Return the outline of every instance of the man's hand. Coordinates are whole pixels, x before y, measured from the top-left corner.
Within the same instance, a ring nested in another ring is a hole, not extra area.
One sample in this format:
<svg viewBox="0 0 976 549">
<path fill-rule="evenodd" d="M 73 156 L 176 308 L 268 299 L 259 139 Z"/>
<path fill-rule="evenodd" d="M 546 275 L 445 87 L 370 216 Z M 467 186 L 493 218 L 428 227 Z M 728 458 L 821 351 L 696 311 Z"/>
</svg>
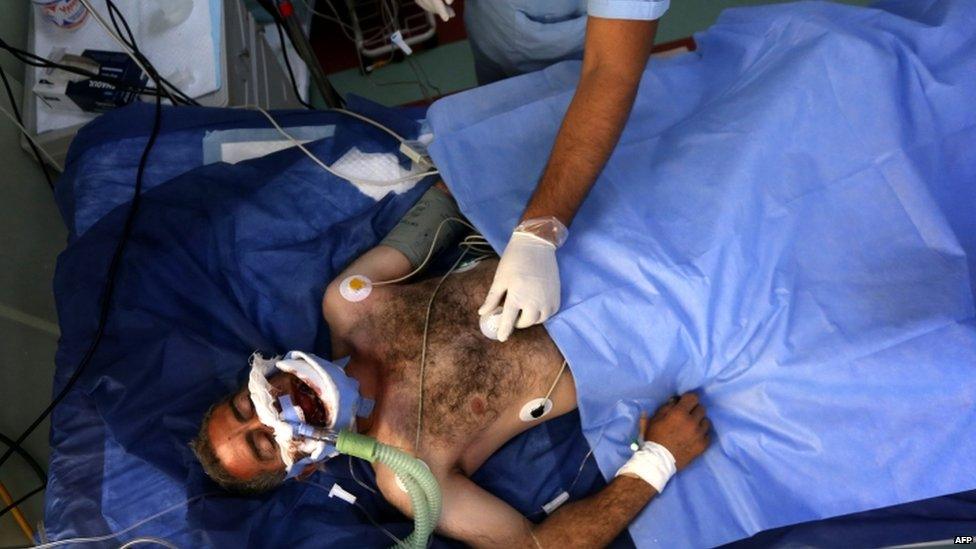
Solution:
<svg viewBox="0 0 976 549">
<path fill-rule="evenodd" d="M 453 0 L 416 0 L 417 5 L 426 11 L 437 14 L 445 22 L 455 15 L 454 11 L 450 6 L 453 2 Z"/>
<path fill-rule="evenodd" d="M 525 328 L 544 321 L 560 308 L 560 283 L 556 255 L 556 245 L 538 236 L 520 231 L 515 231 L 502 255 L 486 300 L 477 313 L 482 316 L 492 314 L 504 299 L 504 305 L 498 325 L 497 335 L 498 341 L 506 341 L 515 328 Z"/>
<path fill-rule="evenodd" d="M 658 409 L 644 429 L 644 439 L 660 444 L 669 450 L 674 458 L 676 467 L 679 471 L 704 452 L 710 442 L 709 432 L 711 424 L 705 415 L 705 408 L 694 393 L 686 393 L 679 398 L 676 397 Z"/>
</svg>

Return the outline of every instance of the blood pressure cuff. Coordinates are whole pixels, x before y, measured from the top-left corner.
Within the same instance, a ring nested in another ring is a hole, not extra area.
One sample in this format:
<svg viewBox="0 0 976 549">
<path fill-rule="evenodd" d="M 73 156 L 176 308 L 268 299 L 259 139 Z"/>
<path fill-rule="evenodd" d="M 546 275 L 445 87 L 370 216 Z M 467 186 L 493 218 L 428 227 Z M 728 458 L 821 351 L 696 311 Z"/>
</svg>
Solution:
<svg viewBox="0 0 976 549">
<path fill-rule="evenodd" d="M 458 239 L 467 229 L 465 225 L 450 218 L 461 219 L 461 214 L 454 199 L 443 191 L 431 187 L 398 223 L 380 243 L 395 248 L 408 258 L 412 268 L 417 268 L 429 257 L 436 257 Z"/>
</svg>

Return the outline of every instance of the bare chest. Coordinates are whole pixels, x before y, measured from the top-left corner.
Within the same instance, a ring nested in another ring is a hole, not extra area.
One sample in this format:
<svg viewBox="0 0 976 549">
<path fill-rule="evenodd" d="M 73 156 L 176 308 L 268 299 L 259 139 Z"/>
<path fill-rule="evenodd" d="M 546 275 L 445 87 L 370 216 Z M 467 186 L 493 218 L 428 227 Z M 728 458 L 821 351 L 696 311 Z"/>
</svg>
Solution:
<svg viewBox="0 0 976 549">
<path fill-rule="evenodd" d="M 386 377 L 381 407 L 377 411 L 377 426 L 391 442 L 444 463 L 465 462 L 475 468 L 504 442 L 528 426 L 518 421 L 518 411 L 529 399 L 545 394 L 562 362 L 562 357 L 542 326 L 517 331 L 505 344 L 490 340 L 480 333 L 476 311 L 487 290 L 493 269 L 475 270 L 449 277 L 441 287 L 432 306 L 424 341 L 424 326 L 427 307 L 434 284 L 430 281 L 406 287 L 390 298 L 381 319 L 375 323 L 376 339 L 385 342 L 374 347 L 375 355 L 382 363 Z"/>
</svg>

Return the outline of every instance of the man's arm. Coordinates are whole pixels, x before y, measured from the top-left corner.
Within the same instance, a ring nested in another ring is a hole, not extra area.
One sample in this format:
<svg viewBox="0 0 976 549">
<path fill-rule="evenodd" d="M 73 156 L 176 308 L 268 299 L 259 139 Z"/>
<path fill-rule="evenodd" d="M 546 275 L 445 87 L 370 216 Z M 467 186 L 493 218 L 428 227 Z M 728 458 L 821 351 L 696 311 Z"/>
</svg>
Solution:
<svg viewBox="0 0 976 549">
<path fill-rule="evenodd" d="M 438 526 L 441 533 L 475 547 L 604 547 L 617 537 L 648 503 L 658 492 L 645 480 L 625 473 L 617 476 L 604 488 L 595 494 L 562 507 L 540 524 L 535 525 L 502 500 L 482 489 L 458 471 L 438 479 L 443 496 L 443 513 Z M 673 455 L 676 469 L 680 471 L 708 447 L 710 423 L 695 394 L 689 393 L 662 406 L 646 424 L 642 423 L 644 438 L 661 444 Z M 396 488 L 393 473 L 386 468 L 377 468 L 377 481 L 385 497 L 405 513 L 409 514 L 410 504 L 406 494 Z"/>
<path fill-rule="evenodd" d="M 322 308 L 324 317 L 329 325 L 332 342 L 333 358 L 347 356 L 351 350 L 345 336 L 362 312 L 365 303 L 349 302 L 341 296 L 340 283 L 351 275 L 363 276 L 374 282 L 388 281 L 398 279 L 414 271 L 416 267 L 403 252 L 393 247 L 380 243 L 357 258 L 329 283 L 323 298 Z M 451 193 L 443 182 L 439 181 L 433 187 L 437 190 L 427 192 L 439 192 L 450 197 Z M 436 232 L 436 227 L 425 227 L 430 233 Z"/>
<path fill-rule="evenodd" d="M 582 72 L 576 92 L 565 116 L 543 175 L 523 215 L 523 219 L 553 216 L 568 226 L 616 145 L 630 113 L 644 69 L 650 56 L 658 20 L 649 21 L 610 19 L 589 17 L 587 27 Z"/>
</svg>

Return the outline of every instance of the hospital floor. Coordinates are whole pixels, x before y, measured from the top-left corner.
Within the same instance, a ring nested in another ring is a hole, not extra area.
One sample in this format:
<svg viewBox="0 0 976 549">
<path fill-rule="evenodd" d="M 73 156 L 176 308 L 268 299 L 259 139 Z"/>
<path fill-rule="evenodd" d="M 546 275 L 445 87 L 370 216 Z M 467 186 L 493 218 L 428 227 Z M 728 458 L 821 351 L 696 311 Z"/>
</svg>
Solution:
<svg viewBox="0 0 976 549">
<path fill-rule="evenodd" d="M 476 86 L 472 53 L 461 22 L 452 20 L 446 29 L 438 30 L 439 45 L 431 49 L 421 50 L 413 55 L 414 66 L 401 61 L 388 64 L 364 76 L 358 67 L 334 71 L 329 66 L 354 66 L 354 48 L 349 41 L 343 42 L 339 28 L 318 22 L 313 28 L 311 40 L 335 88 L 342 94 L 353 93 L 385 105 L 391 106 L 426 102 L 425 93 L 429 96 L 446 95 Z M 656 39 L 658 44 L 688 37 L 714 23 L 723 9 L 773 3 L 769 0 L 682 0 L 672 3 L 668 13 L 660 22 Z M 871 0 L 838 0 L 841 4 L 868 5 Z M 463 14 L 463 0 L 456 0 L 454 6 Z M 317 97 L 319 107 L 325 105 Z"/>
<path fill-rule="evenodd" d="M 15 437 L 50 397 L 54 355 L 58 334 L 51 289 L 55 257 L 64 244 L 65 232 L 39 171 L 17 143 L 16 133 L 9 124 L 0 123 L 0 162 L 8 167 L 8 178 L 0 197 L 6 205 L 16 204 L 0 222 L 3 248 L 0 264 L 0 355 L 4 357 L 0 373 L 0 432 Z M 414 55 L 417 75 L 407 63 L 397 62 L 375 70 L 371 76 L 363 76 L 357 68 L 329 68 L 328 57 L 342 58 L 334 43 L 322 44 L 317 49 L 335 87 L 343 94 L 354 93 L 386 105 L 400 105 L 424 101 L 424 91 L 416 81 L 421 79 L 435 96 L 452 93 L 476 86 L 470 47 L 459 24 L 437 46 Z M 767 3 L 763 0 L 682 0 L 674 3 L 659 27 L 658 43 L 686 37 L 709 26 L 724 8 Z M 17 496 L 35 488 L 36 480 L 21 460 L 13 458 L 0 474 L 0 480 Z M 18 7 L 10 17 L 0 18 L 0 35 L 18 37 L 22 48 L 27 9 Z M 11 515 L 0 518 L 0 547 L 25 544 L 25 540 Z M 46 465 L 49 455 L 47 440 L 48 425 L 46 421 L 25 446 L 39 462 Z M 30 523 L 36 525 L 43 517 L 43 498 L 34 497 L 21 507 Z M 8 67 L 16 79 L 22 74 L 21 67 Z M 869 0 L 848 0 L 847 4 L 867 4 Z M 319 27 L 319 33 L 328 32 L 328 27 Z M 313 44 L 318 42 L 313 30 Z M 19 81 L 15 83 L 19 97 Z"/>
</svg>

